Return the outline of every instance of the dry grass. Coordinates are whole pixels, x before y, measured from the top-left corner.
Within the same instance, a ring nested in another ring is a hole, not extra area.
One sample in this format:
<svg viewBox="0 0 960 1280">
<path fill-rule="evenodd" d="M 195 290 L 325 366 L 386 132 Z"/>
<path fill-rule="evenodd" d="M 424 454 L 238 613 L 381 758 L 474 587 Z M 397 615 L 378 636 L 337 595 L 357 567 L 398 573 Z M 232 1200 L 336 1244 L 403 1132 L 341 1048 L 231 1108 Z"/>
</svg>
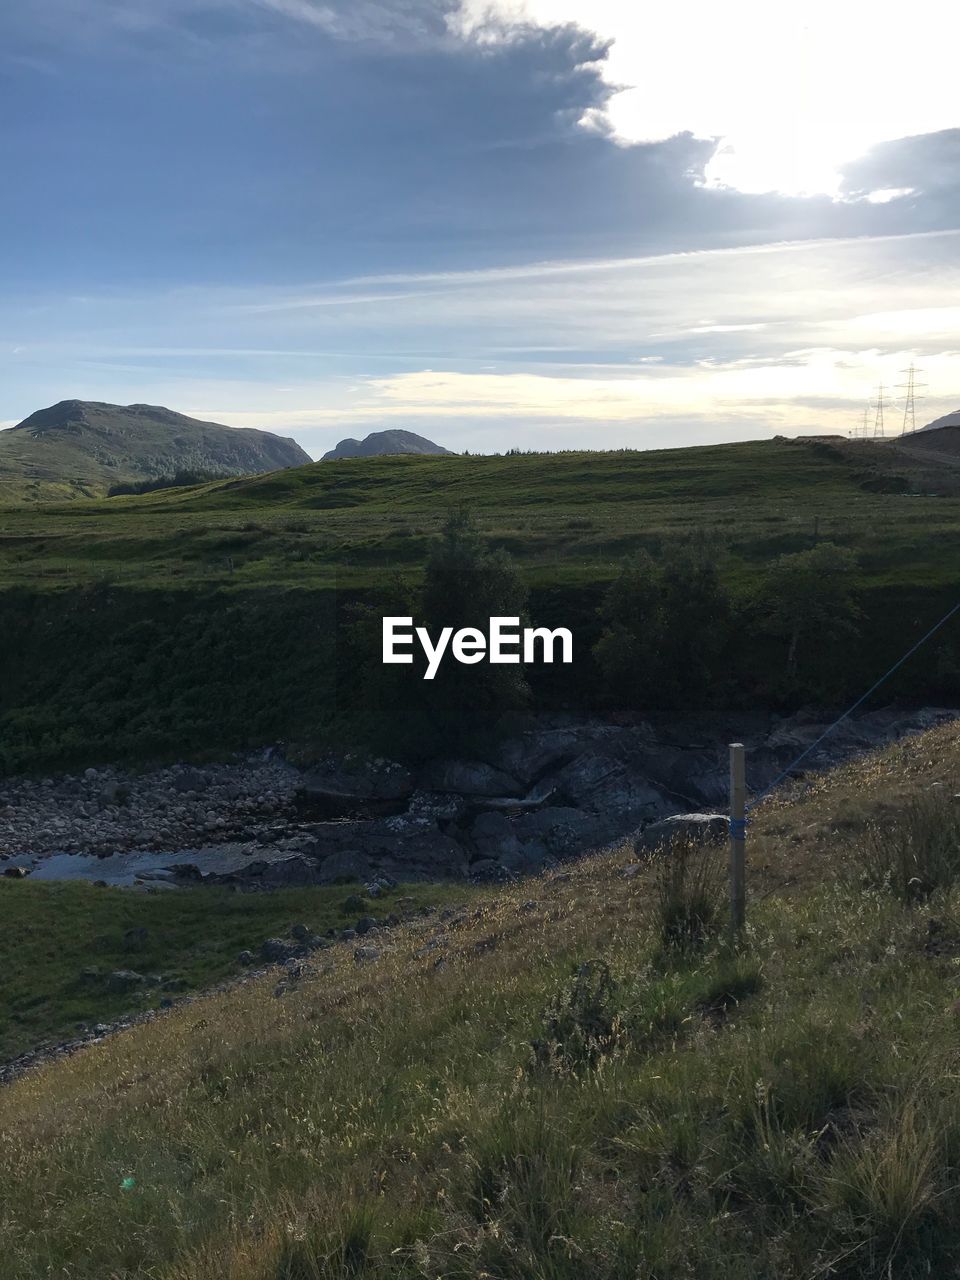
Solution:
<svg viewBox="0 0 960 1280">
<path fill-rule="evenodd" d="M 653 875 L 624 878 L 625 851 L 496 892 L 455 920 L 412 923 L 392 933 L 381 960 L 359 964 L 346 943 L 326 953 L 317 972 L 280 1000 L 270 979 L 194 1005 L 22 1079 L 0 1093 L 0 1233 L 5 1243 L 5 1279 L 314 1280 L 346 1276 L 526 1280 L 738 1278 L 954 1274 L 960 1262 L 960 1099 L 956 1029 L 957 960 L 923 947 L 927 919 L 960 911 L 952 887 L 913 907 L 882 891 L 857 889 L 828 872 L 852 834 L 900 797 L 960 778 L 960 730 L 953 725 L 839 771 L 794 799 L 767 802 L 751 832 L 754 882 L 768 897 L 752 904 L 747 946 L 737 955 L 715 942 L 694 953 L 663 952 Z M 578 1024 L 599 1029 L 593 1051 L 552 1070 L 530 1047 Z M 572 998 L 578 968 L 592 961 L 608 968 L 611 981 Z"/>
</svg>

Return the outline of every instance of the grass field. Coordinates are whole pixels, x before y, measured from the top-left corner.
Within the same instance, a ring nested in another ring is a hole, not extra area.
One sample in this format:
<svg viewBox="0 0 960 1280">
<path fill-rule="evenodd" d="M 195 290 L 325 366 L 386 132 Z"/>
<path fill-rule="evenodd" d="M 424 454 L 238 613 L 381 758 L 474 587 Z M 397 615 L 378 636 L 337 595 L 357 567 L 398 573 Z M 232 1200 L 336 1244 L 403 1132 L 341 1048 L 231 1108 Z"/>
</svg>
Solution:
<svg viewBox="0 0 960 1280">
<path fill-rule="evenodd" d="M 347 589 L 368 586 L 388 570 L 421 566 L 431 536 L 451 507 L 470 506 L 487 536 L 519 558 L 532 586 L 595 583 L 610 579 L 622 558 L 641 546 L 653 550 L 695 532 L 729 546 L 732 571 L 748 578 L 750 569 L 780 553 L 807 547 L 816 535 L 863 551 L 874 582 L 938 583 L 951 574 L 960 556 L 960 498 L 864 489 L 870 477 L 911 474 L 921 489 L 928 473 L 890 462 L 892 455 L 878 449 L 766 442 L 638 453 L 527 455 L 499 457 L 394 457 L 342 461 L 140 497 L 0 509 L 0 585 L 46 590 L 107 581 L 130 587 L 314 588 L 335 585 Z"/>
<path fill-rule="evenodd" d="M 39 883 L 0 879 L 0 913 L 5 923 L 0 935 L 0 968 L 4 974 L 0 1024 L 0 1061 L 7 1061 L 25 1051 L 72 1037 L 79 1024 L 89 1025 L 157 1006 L 168 994 L 205 989 L 246 972 L 237 957 L 247 949 L 258 957 L 260 944 L 268 937 L 288 937 L 292 926 L 303 922 L 314 934 L 353 926 L 361 913 L 383 918 L 394 911 L 411 912 L 425 906 L 442 907 L 470 899 L 472 887 L 454 884 L 401 886 L 368 903 L 362 912 L 344 905 L 360 891 L 358 886 L 307 887 L 264 893 L 236 893 L 226 889 L 186 888 L 175 892 L 145 893 L 74 883 Z M 111 990 L 109 974 L 120 969 L 163 978 L 165 983 L 126 993 Z"/>
<path fill-rule="evenodd" d="M 355 739 L 354 702 L 338 697 L 338 627 L 350 602 L 375 597 L 399 571 L 415 581 L 450 509 L 467 503 L 487 541 L 512 553 L 530 590 L 530 615 L 538 623 L 572 628 L 577 638 L 574 670 L 532 671 L 535 705 L 596 707 L 598 678 L 591 661 L 603 591 L 630 555 L 642 548 L 656 556 L 692 538 L 722 549 L 725 583 L 747 613 L 765 570 L 776 557 L 827 539 L 856 552 L 862 572 L 864 620 L 858 642 L 835 657 L 850 696 L 860 693 L 954 603 L 960 586 L 960 499 L 949 467 L 931 471 L 873 443 L 770 441 L 655 452 L 488 457 L 389 457 L 316 464 L 268 475 L 134 497 L 0 508 L 0 772 L 106 762 L 195 757 L 277 741 L 335 746 Z M 960 677 L 960 647 L 948 648 L 905 670 L 886 695 L 945 700 Z M 747 629 L 742 667 L 763 677 L 783 658 Z M 760 686 L 743 697 L 768 697 Z"/>
<path fill-rule="evenodd" d="M 803 792 L 766 803 L 750 831 L 750 931 L 736 953 L 708 934 L 700 950 L 667 945 L 656 865 L 625 879 L 629 851 L 577 864 L 565 873 L 482 894 L 465 914 L 443 926 L 423 920 L 397 931 L 381 961 L 360 965 L 347 945 L 326 952 L 331 967 L 278 1000 L 270 977 L 167 1015 L 28 1076 L 0 1092 L 0 1224 L 10 1280 L 63 1276 L 73 1280 L 332 1280 L 336 1277 L 528 1280 L 688 1280 L 807 1280 L 815 1276 L 915 1278 L 955 1274 L 960 1262 L 960 1118 L 956 1007 L 960 934 L 957 846 L 935 858 L 930 834 L 957 822 L 951 796 L 960 781 L 960 728 L 952 724 L 844 768 Z M 918 871 L 923 890 L 900 895 L 904 881 L 877 875 L 876 848 Z M 912 828 L 903 816 L 932 803 L 937 821 Z"/>
</svg>

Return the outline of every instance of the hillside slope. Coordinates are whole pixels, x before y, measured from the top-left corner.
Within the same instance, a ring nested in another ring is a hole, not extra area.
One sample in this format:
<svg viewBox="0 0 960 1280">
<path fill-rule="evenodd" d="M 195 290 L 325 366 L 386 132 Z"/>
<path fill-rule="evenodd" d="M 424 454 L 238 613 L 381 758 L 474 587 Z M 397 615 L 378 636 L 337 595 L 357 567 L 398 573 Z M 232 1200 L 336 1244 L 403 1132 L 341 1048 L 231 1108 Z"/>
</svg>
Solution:
<svg viewBox="0 0 960 1280">
<path fill-rule="evenodd" d="M 629 848 L 485 895 L 443 916 L 416 916 L 382 934 L 330 946 L 299 974 L 277 972 L 109 1039 L 0 1090 L 0 1219 L 10 1277 L 131 1278 L 158 1280 L 477 1280 L 624 1280 L 746 1280 L 955 1275 L 960 1262 L 960 1102 L 955 1006 L 960 823 L 950 794 L 960 782 L 960 729 L 953 723 L 844 768 L 758 810 L 750 833 L 750 933 L 736 952 L 722 942 L 723 884 L 681 859 L 636 867 Z"/>
<path fill-rule="evenodd" d="M 235 428 L 194 419 L 159 406 L 139 405 L 122 406 L 69 399 L 35 413 L 14 427 L 0 433 L 0 498 L 48 498 L 103 495 L 116 482 L 174 476 L 177 472 L 188 471 L 227 476 L 247 475 L 302 465 L 312 460 L 293 440 L 250 428 Z"/>
</svg>

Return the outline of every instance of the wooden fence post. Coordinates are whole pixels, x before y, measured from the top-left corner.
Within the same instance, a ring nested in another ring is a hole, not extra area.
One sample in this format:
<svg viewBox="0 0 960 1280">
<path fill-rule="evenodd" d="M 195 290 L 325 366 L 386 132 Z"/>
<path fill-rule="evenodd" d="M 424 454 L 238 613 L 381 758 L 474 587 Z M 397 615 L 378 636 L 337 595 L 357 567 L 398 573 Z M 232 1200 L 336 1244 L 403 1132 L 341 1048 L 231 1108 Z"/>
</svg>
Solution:
<svg viewBox="0 0 960 1280">
<path fill-rule="evenodd" d="M 744 928 L 746 899 L 745 862 L 745 772 L 744 747 L 742 743 L 732 743 L 730 747 L 730 857 L 729 872 L 730 894 L 730 922 L 731 938 L 735 943 Z"/>
</svg>

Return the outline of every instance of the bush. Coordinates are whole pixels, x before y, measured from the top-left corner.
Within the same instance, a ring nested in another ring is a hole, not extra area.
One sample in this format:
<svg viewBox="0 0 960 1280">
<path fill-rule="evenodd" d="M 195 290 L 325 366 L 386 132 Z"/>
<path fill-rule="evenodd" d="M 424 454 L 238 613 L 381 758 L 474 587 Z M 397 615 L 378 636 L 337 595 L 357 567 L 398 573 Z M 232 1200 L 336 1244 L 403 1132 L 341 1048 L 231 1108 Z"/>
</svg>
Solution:
<svg viewBox="0 0 960 1280">
<path fill-rule="evenodd" d="M 622 1045 L 624 1041 L 624 1027 L 618 1002 L 619 987 L 605 962 L 593 961 L 580 965 L 571 982 L 553 998 L 546 1011 L 544 1038 L 533 1042 L 534 1060 L 537 1065 L 572 1071 L 596 1067 L 601 1059 Z"/>
</svg>

